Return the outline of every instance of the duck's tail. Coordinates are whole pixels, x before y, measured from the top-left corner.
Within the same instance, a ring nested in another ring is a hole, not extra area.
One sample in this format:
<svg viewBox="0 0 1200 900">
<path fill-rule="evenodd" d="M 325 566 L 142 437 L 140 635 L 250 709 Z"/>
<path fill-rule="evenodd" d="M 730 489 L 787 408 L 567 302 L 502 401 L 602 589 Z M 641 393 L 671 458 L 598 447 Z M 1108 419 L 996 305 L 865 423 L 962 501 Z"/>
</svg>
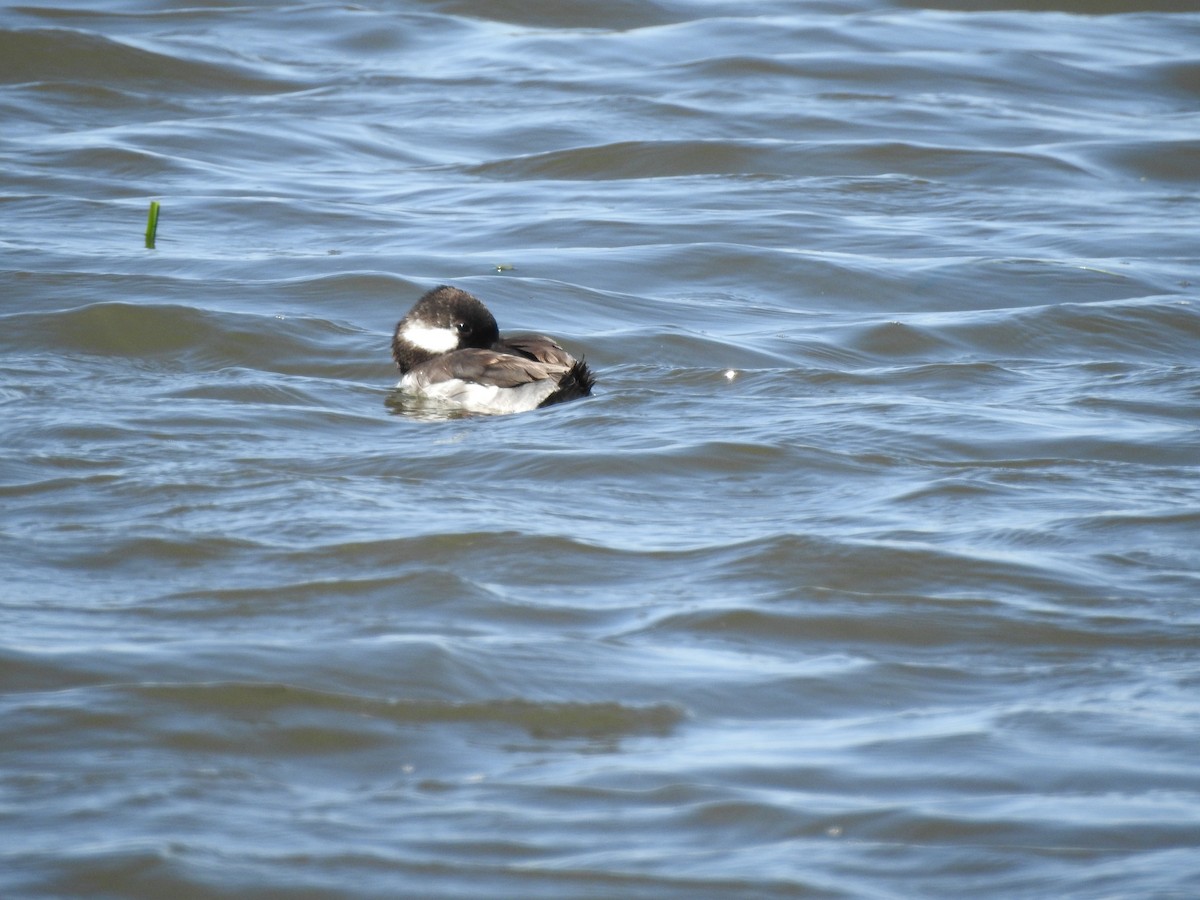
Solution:
<svg viewBox="0 0 1200 900">
<path fill-rule="evenodd" d="M 539 405 L 543 407 L 553 404 L 581 398 L 590 395 L 595 384 L 595 378 L 583 358 L 573 362 L 571 367 L 559 382 L 558 387 Z"/>
</svg>

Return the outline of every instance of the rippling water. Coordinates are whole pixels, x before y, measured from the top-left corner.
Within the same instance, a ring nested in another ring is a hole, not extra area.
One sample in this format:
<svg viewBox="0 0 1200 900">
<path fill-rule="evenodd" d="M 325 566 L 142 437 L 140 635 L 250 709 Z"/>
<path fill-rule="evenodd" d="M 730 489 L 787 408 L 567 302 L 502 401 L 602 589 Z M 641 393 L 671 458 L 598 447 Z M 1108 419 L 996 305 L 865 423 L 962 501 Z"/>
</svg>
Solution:
<svg viewBox="0 0 1200 900">
<path fill-rule="evenodd" d="M 0 626 L 0 895 L 7 897 L 1196 897 L 1200 887 L 1200 5 L 1186 1 L 509 2 L 36 0 L 0 9 Z M 600 380 L 595 398 L 519 416 L 428 421 L 399 414 L 388 330 L 422 291 L 441 282 L 481 295 L 506 329 L 541 329 L 588 358 Z M 155 249 L 142 246 L 149 201 L 163 204 Z"/>
</svg>

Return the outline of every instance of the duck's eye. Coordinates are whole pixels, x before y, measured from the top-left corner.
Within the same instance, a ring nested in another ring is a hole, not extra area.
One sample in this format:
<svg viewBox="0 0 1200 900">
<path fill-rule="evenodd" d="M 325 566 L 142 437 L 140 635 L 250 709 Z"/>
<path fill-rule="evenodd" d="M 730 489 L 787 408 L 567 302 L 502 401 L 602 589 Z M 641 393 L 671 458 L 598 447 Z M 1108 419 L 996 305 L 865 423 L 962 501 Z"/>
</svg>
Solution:
<svg viewBox="0 0 1200 900">
<path fill-rule="evenodd" d="M 458 333 L 462 334 L 466 333 L 469 329 L 467 323 L 459 321 L 454 323 L 454 327 Z"/>
</svg>

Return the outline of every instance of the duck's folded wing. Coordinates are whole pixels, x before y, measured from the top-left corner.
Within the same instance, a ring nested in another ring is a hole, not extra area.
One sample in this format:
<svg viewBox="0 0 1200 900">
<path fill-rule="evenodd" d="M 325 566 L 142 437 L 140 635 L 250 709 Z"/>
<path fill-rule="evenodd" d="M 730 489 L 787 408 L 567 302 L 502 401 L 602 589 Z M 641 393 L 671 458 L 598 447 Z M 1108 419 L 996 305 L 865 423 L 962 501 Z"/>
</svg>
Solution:
<svg viewBox="0 0 1200 900">
<path fill-rule="evenodd" d="M 504 335 L 496 346 L 504 351 L 547 364 L 569 368 L 576 360 L 552 339 L 542 335 L 521 333 Z"/>
<path fill-rule="evenodd" d="M 424 385 L 431 385 L 454 380 L 504 389 L 516 388 L 526 384 L 556 379 L 567 371 L 567 366 L 543 362 L 493 350 L 473 349 L 463 349 L 437 357 L 417 367 L 410 373 L 416 381 Z"/>
</svg>

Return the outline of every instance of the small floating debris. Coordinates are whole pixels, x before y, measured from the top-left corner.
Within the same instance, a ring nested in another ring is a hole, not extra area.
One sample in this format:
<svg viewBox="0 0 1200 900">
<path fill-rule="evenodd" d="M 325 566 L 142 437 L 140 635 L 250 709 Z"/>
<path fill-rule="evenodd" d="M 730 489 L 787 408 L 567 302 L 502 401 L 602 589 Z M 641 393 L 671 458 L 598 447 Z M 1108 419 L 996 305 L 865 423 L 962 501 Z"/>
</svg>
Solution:
<svg viewBox="0 0 1200 900">
<path fill-rule="evenodd" d="M 496 264 L 494 267 L 497 273 L 503 272 L 512 271 L 516 268 L 513 264 L 507 263 L 503 263 L 501 264 Z"/>
<path fill-rule="evenodd" d="M 736 378 L 738 374 L 734 369 L 728 369 L 724 371 L 723 375 L 727 381 L 732 381 Z"/>
<path fill-rule="evenodd" d="M 151 201 L 149 207 L 146 232 L 145 233 L 145 247 L 148 249 L 155 249 L 156 234 L 158 224 L 160 205 L 157 201 Z"/>
</svg>

